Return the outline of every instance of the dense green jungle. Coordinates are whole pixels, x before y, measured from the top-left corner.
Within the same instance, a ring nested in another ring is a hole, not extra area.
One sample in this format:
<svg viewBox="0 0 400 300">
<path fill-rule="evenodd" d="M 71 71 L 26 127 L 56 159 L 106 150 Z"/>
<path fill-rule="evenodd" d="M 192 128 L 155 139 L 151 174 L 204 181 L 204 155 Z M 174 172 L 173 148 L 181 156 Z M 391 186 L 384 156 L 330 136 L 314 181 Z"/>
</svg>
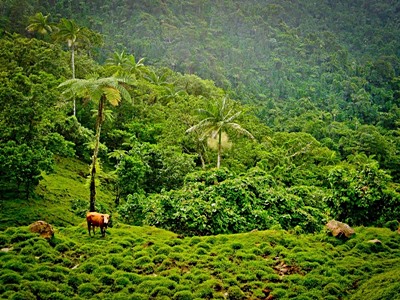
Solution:
<svg viewBox="0 0 400 300">
<path fill-rule="evenodd" d="M 96 0 L 2 0 L 0 8 L 0 299 L 312 299 L 400 299 L 400 37 L 400 2 L 393 0 L 374 1 L 236 0 L 138 0 L 134 1 Z M 85 217 L 88 210 L 111 214 L 112 222 L 103 238 L 98 228 L 94 237 L 88 235 Z M 349 224 L 356 233 L 350 237 L 333 236 L 325 225 L 332 219 Z M 29 225 L 40 219 L 52 225 L 55 235 L 46 239 L 30 231 Z"/>
</svg>

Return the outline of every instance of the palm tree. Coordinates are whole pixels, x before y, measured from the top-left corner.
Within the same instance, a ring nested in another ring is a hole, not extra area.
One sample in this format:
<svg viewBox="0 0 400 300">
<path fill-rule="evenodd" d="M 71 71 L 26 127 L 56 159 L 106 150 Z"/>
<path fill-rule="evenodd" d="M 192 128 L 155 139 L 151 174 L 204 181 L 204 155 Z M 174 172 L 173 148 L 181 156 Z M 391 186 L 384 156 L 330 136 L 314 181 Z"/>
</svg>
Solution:
<svg viewBox="0 0 400 300">
<path fill-rule="evenodd" d="M 132 84 L 131 78 L 126 78 L 106 77 L 108 78 L 72 79 L 66 81 L 59 86 L 66 89 L 62 94 L 69 95 L 76 95 L 83 98 L 86 98 L 98 104 L 95 129 L 95 145 L 92 159 L 90 183 L 90 211 L 95 211 L 96 191 L 95 179 L 96 173 L 96 166 L 99 148 L 101 128 L 105 118 L 105 106 L 108 102 L 113 106 L 117 106 L 122 99 L 131 100 L 131 96 L 130 95 L 125 87 Z"/>
<path fill-rule="evenodd" d="M 233 122 L 241 113 L 241 111 L 234 111 L 231 104 L 228 100 L 226 96 L 219 101 L 215 103 L 210 103 L 208 109 L 199 109 L 197 110 L 200 116 L 204 117 L 199 123 L 193 126 L 186 130 L 186 133 L 190 133 L 196 131 L 201 131 L 201 138 L 207 137 L 217 138 L 217 149 L 218 153 L 217 164 L 217 168 L 219 168 L 221 163 L 222 143 L 222 137 L 224 132 L 226 135 L 226 130 L 229 128 L 246 135 L 253 139 L 254 139 L 253 135 L 245 129 L 241 127 L 238 123 Z"/>
<path fill-rule="evenodd" d="M 84 41 L 88 41 L 87 32 L 84 28 L 79 26 L 72 20 L 62 18 L 58 26 L 58 31 L 55 36 L 56 36 L 56 40 L 61 40 L 68 43 L 67 44 L 70 49 L 71 53 L 71 61 L 72 79 L 75 79 L 75 51 L 77 46 L 79 42 Z M 73 115 L 76 116 L 76 102 L 74 96 L 73 101 Z"/>
<path fill-rule="evenodd" d="M 29 18 L 29 20 L 30 24 L 26 27 L 26 30 L 31 33 L 36 32 L 37 32 L 42 35 L 45 35 L 53 32 L 54 27 L 55 28 L 54 24 L 50 23 L 48 19 L 50 15 L 48 15 L 44 16 L 40 11 L 39 13 L 37 13 L 33 16 Z"/>
<path fill-rule="evenodd" d="M 126 54 L 125 51 L 120 52 L 122 53 L 114 52 L 113 56 L 106 60 L 106 66 L 113 72 L 115 76 L 120 76 L 124 74 L 130 74 L 141 75 L 141 71 L 144 70 L 143 58 L 136 62 L 136 57 L 132 54 Z"/>
</svg>

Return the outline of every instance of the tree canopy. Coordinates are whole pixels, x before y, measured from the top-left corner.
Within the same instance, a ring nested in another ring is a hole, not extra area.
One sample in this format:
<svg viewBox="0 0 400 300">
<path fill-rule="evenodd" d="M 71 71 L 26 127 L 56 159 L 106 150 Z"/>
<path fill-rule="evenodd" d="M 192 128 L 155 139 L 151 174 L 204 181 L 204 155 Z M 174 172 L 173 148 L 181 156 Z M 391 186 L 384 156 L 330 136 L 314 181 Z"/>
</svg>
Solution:
<svg viewBox="0 0 400 300">
<path fill-rule="evenodd" d="M 189 233 L 213 234 L 251 230 L 258 226 L 313 231 L 318 230 L 325 219 L 336 218 L 362 225 L 381 225 L 393 219 L 398 212 L 400 171 L 399 136 L 400 63 L 398 50 L 398 5 L 388 1 L 372 2 L 322 1 L 317 4 L 305 1 L 283 1 L 278 4 L 255 0 L 250 2 L 230 1 L 153 1 L 151 5 L 145 1 L 116 3 L 102 0 L 87 2 L 69 1 L 19 1 L 9 0 L 0 4 L 0 11 L 4 12 L 0 24 L 0 128 L 1 189 L 7 197 L 35 197 L 35 189 L 46 172 L 50 172 L 59 158 L 74 156 L 92 167 L 88 175 L 93 209 L 96 183 L 114 191 L 118 210 L 124 220 L 138 224 L 157 224 L 174 229 L 178 225 Z M 132 78 L 129 90 L 126 82 L 117 78 Z M 61 94 L 60 84 L 70 92 Z M 102 168 L 93 171 L 100 160 Z"/>
</svg>

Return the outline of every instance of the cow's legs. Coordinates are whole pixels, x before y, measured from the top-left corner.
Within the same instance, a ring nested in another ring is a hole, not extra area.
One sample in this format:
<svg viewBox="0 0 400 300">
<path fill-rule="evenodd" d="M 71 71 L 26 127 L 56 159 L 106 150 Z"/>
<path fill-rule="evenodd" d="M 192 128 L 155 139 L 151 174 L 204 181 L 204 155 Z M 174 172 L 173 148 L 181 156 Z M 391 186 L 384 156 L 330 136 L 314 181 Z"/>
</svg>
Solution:
<svg viewBox="0 0 400 300">
<path fill-rule="evenodd" d="M 89 221 L 87 223 L 89 236 L 91 236 L 90 229 L 91 231 L 90 227 L 91 229 L 91 225 Z"/>
</svg>

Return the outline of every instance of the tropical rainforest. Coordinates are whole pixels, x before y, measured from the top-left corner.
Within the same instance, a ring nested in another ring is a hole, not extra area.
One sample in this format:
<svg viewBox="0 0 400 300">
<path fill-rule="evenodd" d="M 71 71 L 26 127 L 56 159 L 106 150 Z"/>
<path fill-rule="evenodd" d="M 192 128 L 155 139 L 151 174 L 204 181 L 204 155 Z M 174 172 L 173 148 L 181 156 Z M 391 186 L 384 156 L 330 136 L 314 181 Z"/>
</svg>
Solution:
<svg viewBox="0 0 400 300">
<path fill-rule="evenodd" d="M 0 3 L 0 245 L 0 293 L 4 299 L 184 299 L 359 299 L 399 299 L 400 250 L 398 233 L 400 212 L 400 3 L 396 1 L 345 0 L 316 2 L 301 0 L 189 0 L 82 1 L 68 0 L 5 0 Z M 87 210 L 111 214 L 113 223 L 105 237 L 88 237 L 85 218 Z M 325 224 L 334 218 L 355 228 L 356 236 L 349 239 L 333 237 L 325 229 Z M 27 226 L 38 219 L 48 222 L 55 227 L 55 236 L 47 241 L 30 232 Z"/>
</svg>

